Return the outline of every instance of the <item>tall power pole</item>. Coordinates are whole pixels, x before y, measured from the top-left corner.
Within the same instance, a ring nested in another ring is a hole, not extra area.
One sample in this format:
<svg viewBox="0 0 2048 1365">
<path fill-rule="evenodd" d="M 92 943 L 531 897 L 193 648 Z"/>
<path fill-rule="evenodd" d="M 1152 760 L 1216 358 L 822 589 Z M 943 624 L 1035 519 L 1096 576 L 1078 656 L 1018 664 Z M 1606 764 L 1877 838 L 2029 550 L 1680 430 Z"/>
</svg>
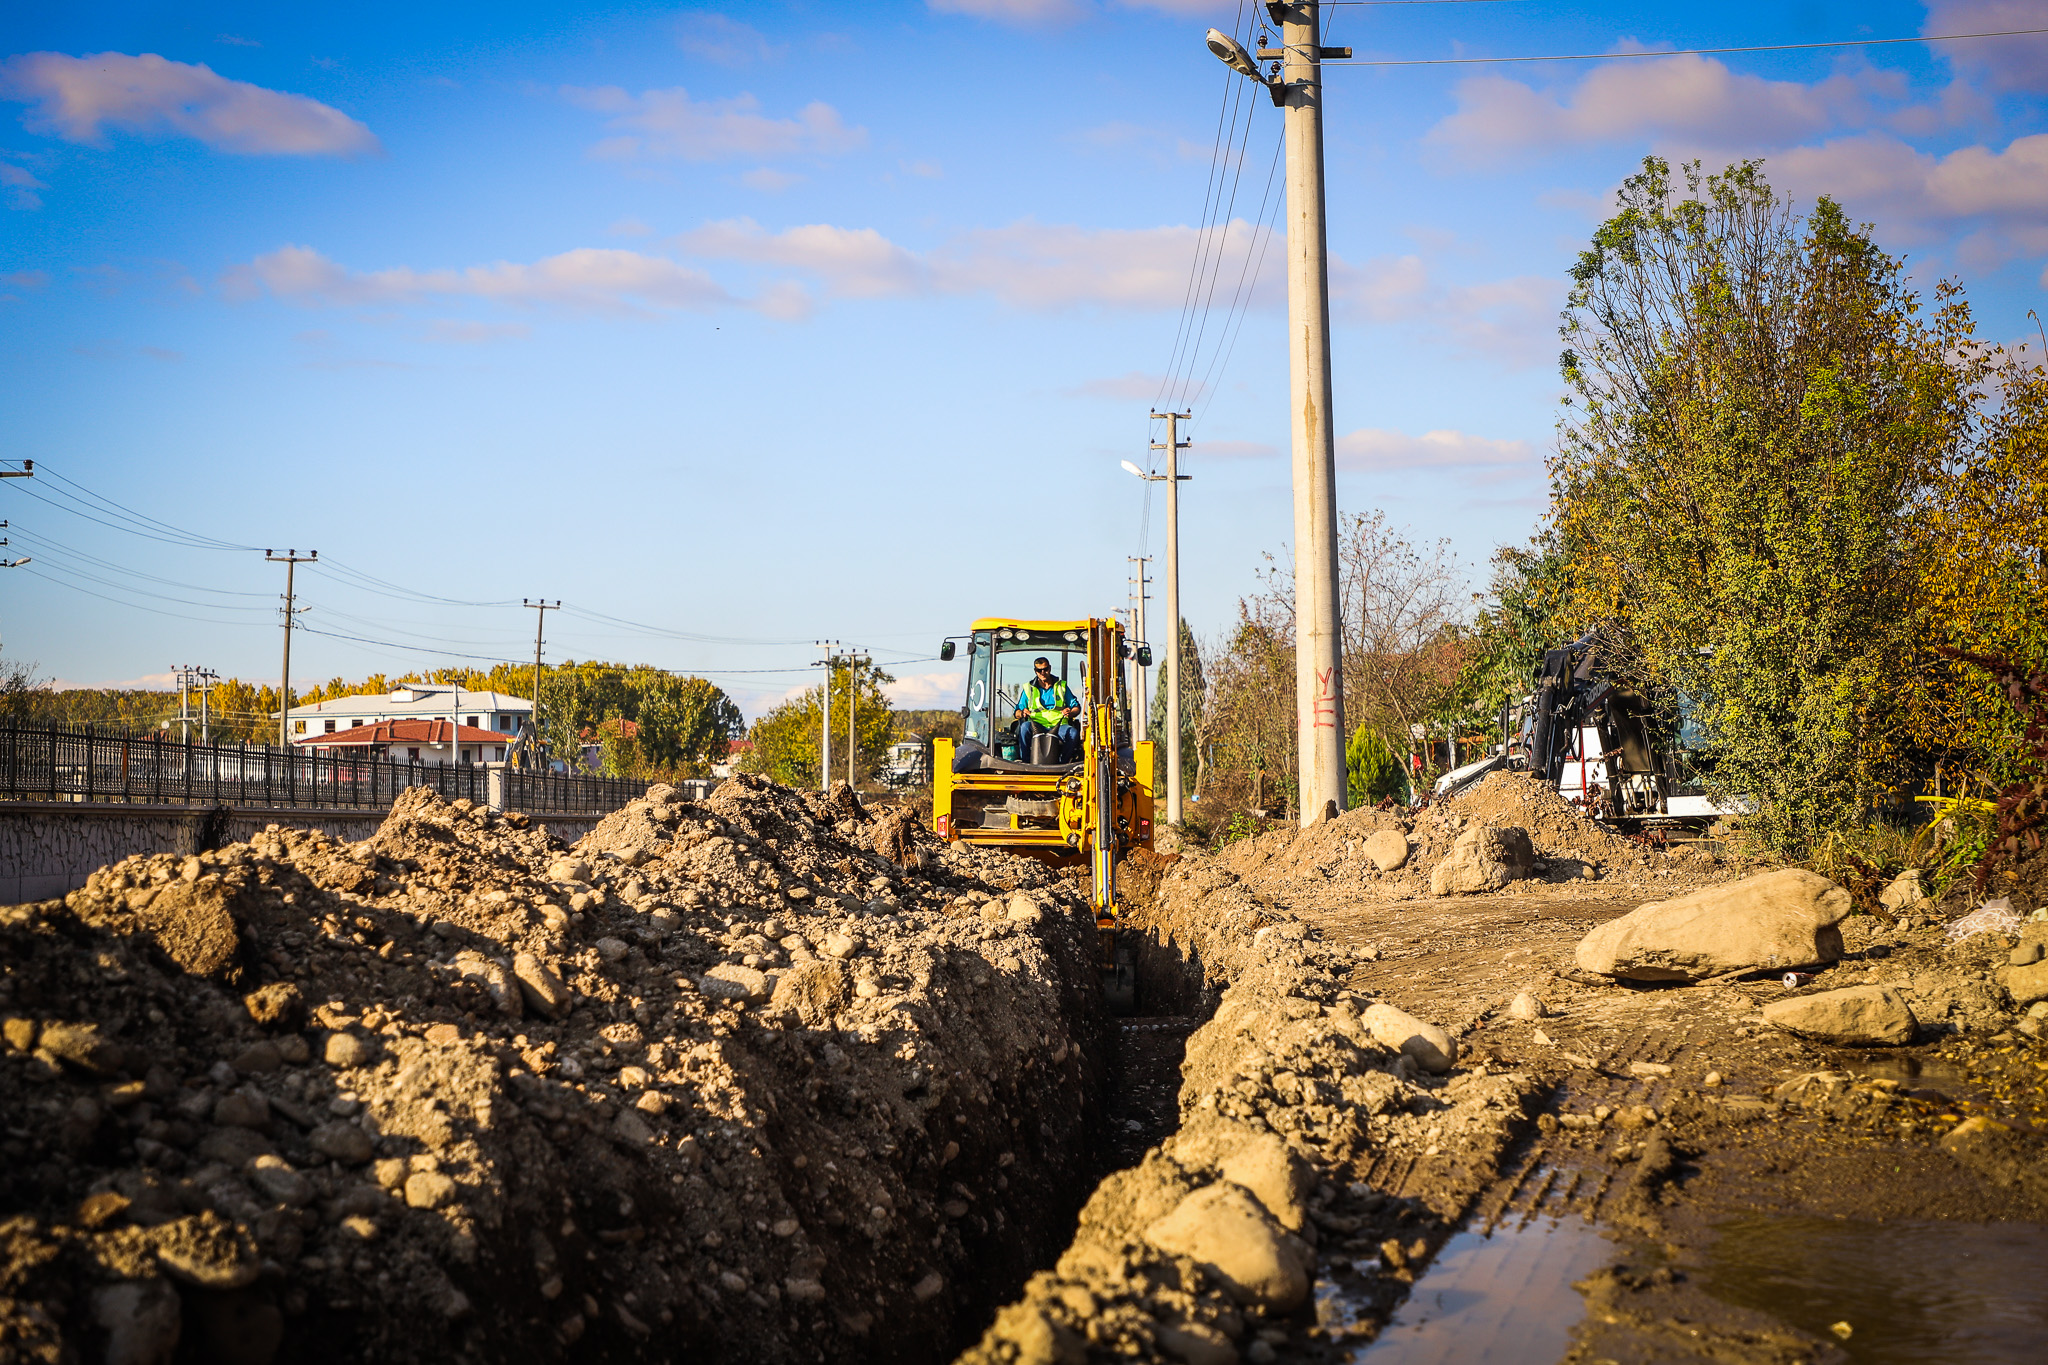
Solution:
<svg viewBox="0 0 2048 1365">
<path fill-rule="evenodd" d="M 1177 485 L 1184 478 L 1177 473 L 1177 453 L 1191 444 L 1177 439 L 1179 421 L 1190 419 L 1192 413 L 1154 412 L 1150 415 L 1167 420 L 1167 442 L 1150 444 L 1152 449 L 1166 451 L 1166 469 L 1163 477 L 1167 485 L 1166 609 L 1169 638 L 1164 707 L 1167 730 L 1167 824 L 1178 827 L 1183 821 L 1181 691 L 1182 659 L 1180 649 L 1180 614 L 1178 584 L 1178 536 Z"/>
<path fill-rule="evenodd" d="M 857 654 L 851 647 L 845 654 L 849 672 L 848 695 L 849 703 L 848 746 L 848 783 L 850 790 L 856 786 L 857 758 L 857 718 L 858 700 L 857 669 L 872 662 L 870 657 Z"/>
<path fill-rule="evenodd" d="M 210 689 L 219 679 L 218 673 L 210 669 L 201 668 L 194 671 L 198 682 L 200 701 L 201 744 L 210 744 Z"/>
<path fill-rule="evenodd" d="M 280 748 L 289 751 L 288 716 L 290 705 L 290 659 L 291 637 L 296 612 L 294 583 L 295 567 L 298 562 L 317 562 L 317 551 L 312 551 L 306 556 L 298 556 L 295 549 L 289 549 L 283 557 L 266 548 L 266 559 L 272 562 L 283 562 L 287 564 L 287 591 L 284 597 L 284 635 L 278 742 Z"/>
<path fill-rule="evenodd" d="M 1135 565 L 1135 573 L 1131 580 L 1134 602 L 1132 628 L 1135 641 L 1150 644 L 1146 632 L 1146 617 L 1145 604 L 1149 597 L 1148 586 L 1152 580 L 1147 572 L 1152 556 L 1127 556 L 1128 561 Z M 1140 737 L 1149 723 L 1149 706 L 1148 669 L 1136 663 L 1134 655 L 1134 690 L 1138 719 L 1135 729 Z"/>
<path fill-rule="evenodd" d="M 1315 0 L 1297 0 L 1284 9 L 1282 70 L 1287 171 L 1290 405 L 1294 505 L 1298 736 L 1300 819 L 1304 826 L 1344 807 L 1347 788 L 1342 730 L 1342 687 L 1329 331 L 1327 239 L 1323 170 L 1320 6 Z"/>
<path fill-rule="evenodd" d="M 531 600 L 522 599 L 522 607 L 537 609 L 536 641 L 533 672 L 531 729 L 532 733 L 535 765 L 539 766 L 540 752 L 540 694 L 542 653 L 545 612 L 550 609 L 559 610 L 562 605 L 560 598 L 550 604 L 544 599 Z"/>
<path fill-rule="evenodd" d="M 825 668 L 821 702 L 821 754 L 820 758 L 821 790 L 829 793 L 832 766 L 831 761 L 831 683 L 836 641 L 826 640 L 814 642 L 824 651 L 824 658 L 815 665 Z"/>
<path fill-rule="evenodd" d="M 1350 49 L 1320 47 L 1320 7 L 1316 0 L 1271 0 L 1266 11 L 1282 25 L 1282 48 L 1248 53 L 1236 40 L 1212 27 L 1206 45 L 1225 65 L 1263 84 L 1283 111 L 1287 168 L 1287 252 L 1292 473 L 1294 499 L 1296 659 L 1300 819 L 1304 826 L 1344 807 L 1346 788 L 1341 720 L 1342 692 L 1329 334 L 1327 243 L 1323 173 L 1321 63 L 1324 58 L 1350 58 Z M 1262 60 L 1278 67 L 1270 72 L 1260 70 Z"/>
</svg>

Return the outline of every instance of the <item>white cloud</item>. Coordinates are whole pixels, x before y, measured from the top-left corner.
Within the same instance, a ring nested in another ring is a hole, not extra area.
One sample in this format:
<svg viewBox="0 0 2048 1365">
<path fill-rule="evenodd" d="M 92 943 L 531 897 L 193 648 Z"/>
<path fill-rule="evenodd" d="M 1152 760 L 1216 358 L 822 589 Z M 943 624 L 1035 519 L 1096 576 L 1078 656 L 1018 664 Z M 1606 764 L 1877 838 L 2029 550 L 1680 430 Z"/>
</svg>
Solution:
<svg viewBox="0 0 2048 1365">
<path fill-rule="evenodd" d="M 183 135 L 222 152 L 262 155 L 357 155 L 380 151 L 379 142 L 364 124 L 317 100 L 222 77 L 206 66 L 169 61 L 153 53 L 138 56 L 109 52 L 80 58 L 40 51 L 0 62 L 0 97 L 32 104 L 23 122 L 32 130 L 76 142 L 101 144 L 107 129 L 153 135 Z"/>
<path fill-rule="evenodd" d="M 929 8 L 935 12 L 966 15 L 1010 24 L 1039 25 L 1068 22 L 1081 16 L 1086 10 L 1074 0 L 927 0 Z"/>
<path fill-rule="evenodd" d="M 904 709 L 939 709 L 959 706 L 964 692 L 964 672 L 955 670 L 899 675 L 894 683 L 885 686 L 884 691 L 894 706 Z"/>
<path fill-rule="evenodd" d="M 1527 441 L 1491 439 L 1451 429 L 1434 430 L 1418 435 L 1365 427 L 1337 437 L 1336 460 L 1341 469 L 1374 473 L 1457 472 L 1476 482 L 1492 482 L 1542 473 L 1543 466 L 1533 446 Z"/>
<path fill-rule="evenodd" d="M 904 174 L 920 178 L 939 179 L 944 177 L 943 168 L 936 162 L 928 160 L 916 160 L 912 161 L 899 161 L 899 170 Z"/>
<path fill-rule="evenodd" d="M 766 167 L 746 171 L 739 177 L 742 184 L 748 188 L 767 193 L 778 193 L 803 181 L 803 176 Z"/>
<path fill-rule="evenodd" d="M 1005 227 L 968 232 L 934 254 L 933 269 L 938 288 L 947 293 L 988 293 L 1013 306 L 1038 311 L 1094 306 L 1155 310 L 1179 310 L 1186 295 L 1189 266 L 1197 247 L 1197 230 L 1181 226 L 1138 229 L 1094 229 L 1025 220 Z M 1228 279 L 1233 279 L 1254 239 L 1251 225 L 1238 218 L 1225 225 L 1221 247 Z M 1269 266 L 1277 266 L 1281 253 L 1268 253 Z"/>
<path fill-rule="evenodd" d="M 423 339 L 438 343 L 467 345 L 484 344 L 495 341 L 524 339 L 531 334 L 531 327 L 522 323 L 500 322 L 496 323 L 455 319 L 434 319 L 429 324 Z"/>
<path fill-rule="evenodd" d="M 1996 90 L 2048 91 L 2048 34 L 1939 44 L 1932 49 L 1944 57 L 1960 78 L 1980 78 Z M 1977 33 L 2048 27 L 2048 0 L 1929 0 L 1922 34 Z"/>
<path fill-rule="evenodd" d="M 653 230 L 646 222 L 636 216 L 630 216 L 614 221 L 607 229 L 607 233 L 614 236 L 635 237 L 644 237 L 652 234 Z"/>
<path fill-rule="evenodd" d="M 1968 244 L 1977 260 L 1989 263 L 2023 252 L 2048 250 L 2048 133 L 2016 138 L 2000 152 L 1983 145 L 1963 147 L 1938 158 L 1887 135 L 1868 134 L 1778 153 L 1769 162 L 1774 183 L 1797 196 L 1831 195 L 1905 240 L 1931 242 L 1968 223 L 1980 223 L 1984 233 Z"/>
<path fill-rule="evenodd" d="M 835 294 L 854 297 L 896 296 L 920 292 L 927 286 L 927 270 L 915 255 L 872 229 L 850 229 L 821 224 L 800 226 L 772 234 L 749 218 L 715 222 L 676 238 L 676 245 L 687 254 L 799 270 L 822 278 Z"/>
<path fill-rule="evenodd" d="M 1103 399 L 1121 402 L 1143 402 L 1156 401 L 1167 381 L 1164 376 L 1133 370 L 1119 376 L 1092 379 L 1061 391 L 1065 396 Z M 1199 400 L 1200 392 L 1190 396 Z"/>
<path fill-rule="evenodd" d="M 763 33 L 749 25 L 725 15 L 707 11 L 690 11 L 680 15 L 677 25 L 677 43 L 681 49 L 693 55 L 721 65 L 736 67 L 779 59 L 787 49 L 769 42 Z"/>
<path fill-rule="evenodd" d="M 745 157 L 764 160 L 801 155 L 832 155 L 853 151 L 866 143 L 866 129 L 846 126 L 836 110 L 821 101 L 804 106 L 793 118 L 775 118 L 762 115 L 759 102 L 752 94 L 697 102 L 682 87 L 646 91 L 636 97 L 615 86 L 591 88 L 563 87 L 561 94 L 573 104 L 609 116 L 606 126 L 618 134 L 595 145 L 591 154 L 603 158 L 673 157 L 696 163 Z"/>
<path fill-rule="evenodd" d="M 352 271 L 305 246 L 286 246 L 227 272 L 222 284 L 230 296 L 268 295 L 312 305 L 388 305 L 455 296 L 610 311 L 740 306 L 780 318 L 800 318 L 813 310 L 815 294 L 833 298 L 990 297 L 1007 306 L 1038 312 L 1090 309 L 1177 312 L 1185 301 L 1198 235 L 1193 228 L 1101 229 L 1030 221 L 963 233 L 927 251 L 907 248 L 874 229 L 811 224 L 771 231 L 749 217 L 710 222 L 665 243 L 677 257 L 761 268 L 757 292 L 744 298 L 682 260 L 619 249 L 580 248 L 527 264 L 502 262 L 463 269 Z M 1340 320 L 1417 324 L 1423 337 L 1518 363 L 1543 362 L 1560 285 L 1546 278 L 1520 277 L 1468 285 L 1438 284 L 1419 256 L 1374 259 L 1357 268 L 1332 258 L 1333 299 Z M 1212 328 L 1220 326 L 1255 238 L 1250 225 L 1236 219 L 1223 230 L 1222 267 L 1209 314 Z M 1124 401 L 1156 392 L 1156 377 L 1135 374 L 1086 382 L 1071 394 Z M 1270 251 L 1245 300 L 1250 308 L 1268 311 L 1281 307 L 1280 252 Z"/>
<path fill-rule="evenodd" d="M 500 262 L 457 270 L 416 271 L 406 266 L 375 272 L 351 272 L 307 246 L 286 246 L 229 271 L 223 281 L 230 296 L 247 297 L 263 294 L 307 305 L 393 305 L 440 297 L 466 297 L 516 304 L 548 304 L 583 310 L 623 312 L 676 309 L 702 310 L 742 303 L 701 271 L 667 259 L 619 249 L 579 248 L 530 263 Z"/>
<path fill-rule="evenodd" d="M 39 270 L 29 270 L 0 275 L 0 286 L 31 289 L 45 288 L 50 282 L 49 273 Z"/>
<path fill-rule="evenodd" d="M 1512 152 L 1574 144 L 1677 138 L 1699 145 L 1726 148 L 1792 141 L 1874 118 L 1873 97 L 1905 94 L 1902 75 L 1875 71 L 1835 75 L 1810 85 L 1737 73 L 1715 58 L 1675 55 L 1668 58 L 1626 60 L 1596 67 L 1568 90 L 1542 89 L 1500 76 L 1484 75 L 1461 80 L 1455 91 L 1459 109 L 1430 130 L 1424 141 L 1447 149 L 1466 161 L 1493 162 Z"/>
<path fill-rule="evenodd" d="M 0 188 L 5 188 L 10 208 L 22 210 L 33 210 L 41 207 L 43 200 L 35 191 L 49 187 L 24 167 L 8 160 L 0 160 Z"/>
</svg>

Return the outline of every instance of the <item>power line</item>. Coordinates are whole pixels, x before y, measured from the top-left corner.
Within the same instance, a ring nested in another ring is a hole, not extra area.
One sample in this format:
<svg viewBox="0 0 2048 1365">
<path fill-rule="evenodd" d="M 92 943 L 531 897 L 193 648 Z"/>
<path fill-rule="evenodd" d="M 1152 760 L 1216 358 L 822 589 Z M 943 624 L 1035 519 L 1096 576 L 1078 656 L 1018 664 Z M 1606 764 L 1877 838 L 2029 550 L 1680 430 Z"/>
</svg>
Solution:
<svg viewBox="0 0 2048 1365">
<path fill-rule="evenodd" d="M 1224 97 L 1220 105 L 1217 129 L 1213 139 L 1211 159 L 1205 185 L 1203 205 L 1198 223 L 1195 254 L 1192 260 L 1170 357 L 1154 400 L 1154 406 L 1165 397 L 1178 363 L 1181 347 L 1190 324 L 1210 217 L 1212 201 L 1216 196 L 1220 158 L 1226 145 L 1225 127 L 1235 128 L 1236 111 L 1243 96 L 1243 82 L 1226 77 Z M 1244 0 L 1240 0 L 1237 17 L 1233 22 L 1233 34 L 1241 29 L 1244 21 Z"/>
<path fill-rule="evenodd" d="M 1667 50 L 1521 56 L 1420 59 L 1350 59 L 1325 61 L 1325 66 L 1390 67 L 1524 63 L 1556 61 L 1596 61 L 1670 57 L 1682 55 L 1715 55 L 1945 42 L 2047 34 L 2048 27 L 1963 34 L 1927 35 L 1915 37 L 1881 38 Z"/>
<path fill-rule="evenodd" d="M 148 612 L 157 615 L 217 625 L 243 625 L 248 623 L 192 615 L 163 609 L 114 597 L 82 587 L 67 580 L 53 577 L 37 568 L 31 567 L 23 569 L 26 573 L 70 590 L 131 609 Z"/>
<path fill-rule="evenodd" d="M 77 558 L 114 572 L 125 574 L 144 581 L 222 596 L 255 597 L 267 597 L 271 594 L 242 590 L 226 590 L 169 579 L 90 554 L 44 534 L 16 528 L 16 534 L 38 543 L 46 554 L 52 551 Z"/>
</svg>

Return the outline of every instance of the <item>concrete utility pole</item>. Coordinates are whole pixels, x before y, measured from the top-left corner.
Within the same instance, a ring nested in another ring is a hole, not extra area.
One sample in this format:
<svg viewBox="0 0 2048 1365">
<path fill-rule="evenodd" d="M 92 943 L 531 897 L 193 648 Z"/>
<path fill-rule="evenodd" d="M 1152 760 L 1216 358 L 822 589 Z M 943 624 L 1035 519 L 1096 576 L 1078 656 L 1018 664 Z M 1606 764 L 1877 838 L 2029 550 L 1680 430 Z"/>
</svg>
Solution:
<svg viewBox="0 0 2048 1365">
<path fill-rule="evenodd" d="M 1281 25 L 1283 47 L 1248 53 L 1230 36 L 1209 29 L 1207 45 L 1226 65 L 1263 84 L 1284 112 L 1287 173 L 1290 412 L 1294 503 L 1296 659 L 1300 819 L 1304 826 L 1344 807 L 1346 794 L 1342 717 L 1342 690 L 1329 339 L 1327 241 L 1323 176 L 1321 63 L 1324 58 L 1349 58 L 1349 48 L 1321 48 L 1318 0 L 1276 0 L 1265 8 Z M 1256 61 L 1278 63 L 1278 72 L 1261 72 Z"/>
<path fill-rule="evenodd" d="M 1136 566 L 1135 574 L 1131 580 L 1134 596 L 1132 631 L 1135 641 L 1147 644 L 1145 604 L 1149 597 L 1147 587 L 1152 580 L 1147 572 L 1152 556 L 1128 556 L 1127 560 Z M 1149 670 L 1137 664 L 1134 656 L 1134 691 L 1138 718 L 1135 738 L 1141 737 L 1149 721 Z"/>
<path fill-rule="evenodd" d="M 177 680 L 179 696 L 179 718 L 181 729 L 181 742 L 190 744 L 190 721 L 187 692 L 188 665 L 173 665 L 173 671 Z"/>
<path fill-rule="evenodd" d="M 201 740 L 201 744 L 210 744 L 210 694 L 211 686 L 218 681 L 219 675 L 213 670 L 202 668 L 194 671 L 199 683 Z"/>
<path fill-rule="evenodd" d="M 296 611 L 294 587 L 295 566 L 299 562 L 317 562 L 317 551 L 312 551 L 306 556 L 298 556 L 295 549 L 289 549 L 283 557 L 266 548 L 266 560 L 287 563 L 287 591 L 285 595 L 283 660 L 280 696 L 279 747 L 289 752 L 288 722 L 290 705 L 290 657 L 291 635 Z"/>
<path fill-rule="evenodd" d="M 857 684 L 857 669 L 872 662 L 868 656 L 858 656 L 850 647 L 846 654 L 849 672 L 848 694 L 849 702 L 848 747 L 848 784 L 850 788 L 856 787 L 858 689 Z"/>
<path fill-rule="evenodd" d="M 814 642 L 824 651 L 825 657 L 814 665 L 824 667 L 823 694 L 821 700 L 821 790 L 829 793 L 832 769 L 831 756 L 831 681 L 834 658 L 834 647 L 840 642 L 829 640 Z"/>
<path fill-rule="evenodd" d="M 536 643 L 534 659 L 531 725 L 535 762 L 538 767 L 541 750 L 540 743 L 540 690 L 542 651 L 545 612 L 551 609 L 559 610 L 562 604 L 559 598 L 551 604 L 544 599 L 531 600 L 522 599 L 523 607 L 537 609 Z"/>
<path fill-rule="evenodd" d="M 1151 412 L 1151 416 L 1168 421 L 1167 443 L 1151 443 L 1151 449 L 1166 451 L 1166 470 L 1163 478 L 1167 485 L 1166 610 L 1170 640 L 1165 685 L 1165 720 L 1167 728 L 1167 824 L 1177 827 L 1182 824 L 1182 714 L 1180 706 L 1183 662 L 1179 647 L 1181 619 L 1178 586 L 1178 538 L 1177 485 L 1184 477 L 1177 474 L 1177 453 L 1192 444 L 1177 439 L 1178 422 L 1191 419 L 1191 413 Z"/>
</svg>

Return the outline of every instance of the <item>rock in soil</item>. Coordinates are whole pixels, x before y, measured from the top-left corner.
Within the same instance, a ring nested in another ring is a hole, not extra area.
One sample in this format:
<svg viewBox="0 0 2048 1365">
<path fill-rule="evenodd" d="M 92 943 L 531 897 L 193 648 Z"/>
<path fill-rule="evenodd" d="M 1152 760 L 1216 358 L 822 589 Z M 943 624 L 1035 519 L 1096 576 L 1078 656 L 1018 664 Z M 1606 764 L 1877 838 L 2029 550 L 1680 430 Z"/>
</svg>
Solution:
<svg viewBox="0 0 2048 1365">
<path fill-rule="evenodd" d="M 1902 1044 L 1912 1041 L 1917 1024 L 1906 1002 L 1891 988 L 1878 985 L 1860 985 L 1773 1001 L 1763 1006 L 1763 1018 L 1772 1025 L 1811 1040 L 1847 1047 Z"/>
<path fill-rule="evenodd" d="M 1849 893 L 1827 879 L 1800 869 L 1781 869 L 1692 893 L 1673 900 L 1643 905 L 1630 914 L 1600 925 L 1582 939 L 1574 957 L 1580 970 L 1636 981 L 1693 981 L 1754 968 L 1794 968 L 1839 960 L 1844 948 L 1836 926 L 1851 910 Z"/>
</svg>

